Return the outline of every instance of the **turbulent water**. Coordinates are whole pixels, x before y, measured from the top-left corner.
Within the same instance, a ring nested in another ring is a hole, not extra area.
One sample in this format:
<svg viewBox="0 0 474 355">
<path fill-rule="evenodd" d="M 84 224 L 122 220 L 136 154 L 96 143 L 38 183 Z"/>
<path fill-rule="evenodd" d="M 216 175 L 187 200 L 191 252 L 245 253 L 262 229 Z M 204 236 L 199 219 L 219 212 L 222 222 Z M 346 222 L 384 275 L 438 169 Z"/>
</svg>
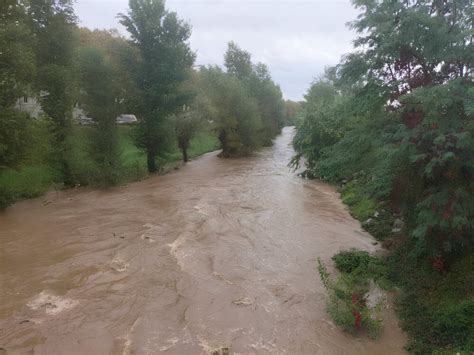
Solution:
<svg viewBox="0 0 474 355">
<path fill-rule="evenodd" d="M 250 354 L 379 354 L 402 353 L 405 340 L 389 309 L 384 334 L 379 341 L 347 335 L 334 326 L 325 311 L 326 294 L 316 271 L 317 256 L 330 263 L 330 257 L 339 250 L 354 247 L 375 251 L 374 241 L 347 212 L 335 191 L 325 184 L 301 179 L 288 169 L 287 165 L 294 152 L 290 144 L 293 133 L 292 128 L 286 128 L 273 147 L 265 149 L 252 158 L 228 160 L 218 158 L 216 153 L 211 153 L 170 174 L 106 191 L 83 191 L 51 192 L 44 198 L 19 203 L 0 214 L 0 353 L 77 354 L 204 354 L 212 352 Z"/>
</svg>

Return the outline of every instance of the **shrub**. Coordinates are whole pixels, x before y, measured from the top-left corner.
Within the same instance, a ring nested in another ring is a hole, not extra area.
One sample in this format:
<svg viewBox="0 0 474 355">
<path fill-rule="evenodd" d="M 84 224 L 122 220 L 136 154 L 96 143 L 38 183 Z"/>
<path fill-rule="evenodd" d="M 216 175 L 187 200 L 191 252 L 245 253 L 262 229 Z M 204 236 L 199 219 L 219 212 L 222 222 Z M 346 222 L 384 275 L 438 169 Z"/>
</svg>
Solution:
<svg viewBox="0 0 474 355">
<path fill-rule="evenodd" d="M 358 268 L 362 268 L 366 269 L 368 265 L 372 258 L 368 252 L 354 249 L 348 251 L 344 251 L 340 252 L 332 257 L 332 259 L 335 263 L 336 268 L 340 271 L 347 273 L 351 273 Z"/>
<path fill-rule="evenodd" d="M 380 303 L 372 308 L 368 307 L 366 301 L 366 295 L 369 290 L 369 280 L 360 277 L 360 275 L 355 276 L 350 273 L 344 273 L 338 277 L 335 281 L 331 279 L 326 267 L 322 261 L 318 258 L 318 269 L 322 282 L 328 293 L 328 298 L 327 311 L 334 321 L 336 325 L 353 334 L 365 331 L 372 338 L 377 338 L 380 334 L 382 328 L 381 307 Z M 354 271 L 358 269 L 364 264 L 363 259 L 357 260 L 357 256 L 350 256 L 342 263 L 343 255 L 337 260 L 344 265 L 343 268 Z M 361 254 L 361 258 L 366 258 Z M 354 267 L 357 263 L 359 265 Z"/>
</svg>

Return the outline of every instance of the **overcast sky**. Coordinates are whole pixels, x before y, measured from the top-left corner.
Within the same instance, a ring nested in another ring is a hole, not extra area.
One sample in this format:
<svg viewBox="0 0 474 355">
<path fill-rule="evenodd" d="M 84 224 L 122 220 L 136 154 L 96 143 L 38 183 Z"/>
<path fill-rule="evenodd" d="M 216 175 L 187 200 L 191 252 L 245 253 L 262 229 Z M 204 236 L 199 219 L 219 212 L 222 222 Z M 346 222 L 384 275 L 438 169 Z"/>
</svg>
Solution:
<svg viewBox="0 0 474 355">
<path fill-rule="evenodd" d="M 222 64 L 225 50 L 229 41 L 233 40 L 242 48 L 252 53 L 253 60 L 262 62 L 268 65 L 274 79 L 281 87 L 285 98 L 297 100 L 302 99 L 312 80 L 322 74 L 325 66 L 337 64 L 342 54 L 350 52 L 355 33 L 346 27 L 346 23 L 355 19 L 358 13 L 352 7 L 349 0 L 167 0 L 167 8 L 178 13 L 179 17 L 192 24 L 191 46 L 197 54 L 197 64 Z M 76 0 L 76 13 L 79 17 L 81 26 L 104 29 L 117 28 L 122 34 L 126 33 L 116 20 L 116 13 L 127 12 L 128 0 Z"/>
</svg>

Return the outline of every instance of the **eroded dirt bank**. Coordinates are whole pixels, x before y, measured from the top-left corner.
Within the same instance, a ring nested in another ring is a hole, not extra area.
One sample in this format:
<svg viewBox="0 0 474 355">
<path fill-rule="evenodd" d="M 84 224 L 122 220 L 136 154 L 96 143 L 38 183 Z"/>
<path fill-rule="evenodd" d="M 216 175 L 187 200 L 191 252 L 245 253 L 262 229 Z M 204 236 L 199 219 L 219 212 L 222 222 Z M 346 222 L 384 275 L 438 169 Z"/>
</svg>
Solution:
<svg viewBox="0 0 474 355">
<path fill-rule="evenodd" d="M 40 354 L 200 354 L 227 346 L 231 353 L 253 354 L 349 354 L 358 353 L 387 354 L 402 353 L 405 339 L 393 319 L 389 319 L 383 337 L 377 341 L 346 335 L 334 326 L 325 312 L 325 292 L 316 271 L 316 257 L 328 261 L 338 250 L 353 247 L 374 251 L 373 241 L 348 214 L 333 189 L 322 183 L 302 180 L 289 171 L 286 165 L 294 152 L 289 144 L 293 131 L 287 127 L 274 146 L 249 159 L 223 160 L 211 153 L 173 173 L 108 191 L 71 191 L 17 204 L 0 215 L 0 348 L 9 353 L 33 352 Z"/>
</svg>

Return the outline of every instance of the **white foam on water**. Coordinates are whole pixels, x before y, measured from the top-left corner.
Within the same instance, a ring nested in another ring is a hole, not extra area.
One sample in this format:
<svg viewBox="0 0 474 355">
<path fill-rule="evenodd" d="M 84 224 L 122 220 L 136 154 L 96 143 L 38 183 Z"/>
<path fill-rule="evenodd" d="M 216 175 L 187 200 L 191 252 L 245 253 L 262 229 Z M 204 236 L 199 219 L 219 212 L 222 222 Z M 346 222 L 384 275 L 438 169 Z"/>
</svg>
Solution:
<svg viewBox="0 0 474 355">
<path fill-rule="evenodd" d="M 160 352 L 166 351 L 172 348 L 179 342 L 179 338 L 178 337 L 174 337 L 172 338 L 167 340 L 166 342 L 168 345 L 160 347 L 159 350 Z"/>
<path fill-rule="evenodd" d="M 115 271 L 119 272 L 123 272 L 128 269 L 129 265 L 130 264 L 125 261 L 119 256 L 115 256 L 112 260 L 110 265 Z"/>
<path fill-rule="evenodd" d="M 57 315 L 62 312 L 73 308 L 78 305 L 78 301 L 59 296 L 54 295 L 45 291 L 43 291 L 26 305 L 33 310 L 43 310 L 46 314 L 51 315 Z"/>
</svg>

